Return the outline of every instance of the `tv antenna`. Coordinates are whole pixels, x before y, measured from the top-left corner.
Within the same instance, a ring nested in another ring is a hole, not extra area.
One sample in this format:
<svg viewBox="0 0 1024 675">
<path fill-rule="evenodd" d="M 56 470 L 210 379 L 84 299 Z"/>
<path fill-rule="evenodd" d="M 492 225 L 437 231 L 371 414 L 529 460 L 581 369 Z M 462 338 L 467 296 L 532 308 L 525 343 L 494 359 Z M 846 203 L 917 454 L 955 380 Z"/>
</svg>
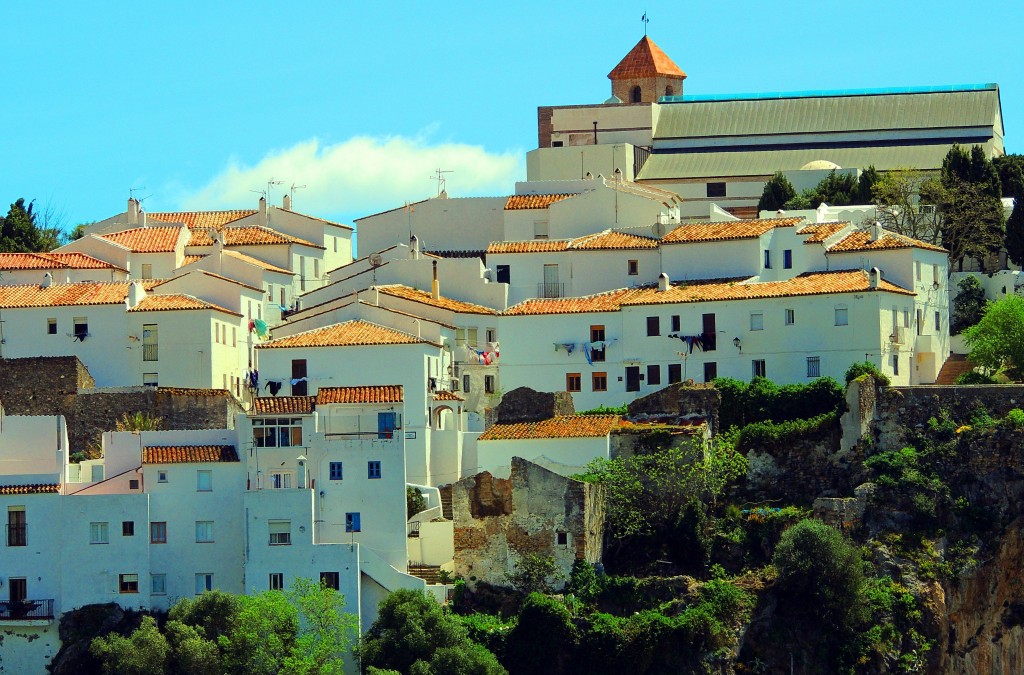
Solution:
<svg viewBox="0 0 1024 675">
<path fill-rule="evenodd" d="M 453 170 L 444 170 L 440 168 L 436 168 L 435 175 L 429 177 L 430 180 L 437 181 L 438 190 L 437 195 L 439 196 L 446 191 L 446 179 L 444 175 L 445 174 L 453 173 Z"/>
<path fill-rule="evenodd" d="M 130 197 L 135 200 L 135 194 L 146 190 L 145 186 L 140 187 L 130 188 L 129 187 Z M 149 198 L 153 194 L 150 194 L 145 197 L 140 198 L 136 200 L 141 204 L 144 201 Z"/>
<path fill-rule="evenodd" d="M 298 185 L 293 182 L 290 189 L 290 199 L 294 202 L 294 195 L 295 191 L 299 189 L 303 189 L 307 187 L 304 183 L 303 185 Z"/>
<path fill-rule="evenodd" d="M 279 185 L 283 185 L 285 181 L 275 181 L 274 178 L 270 178 L 267 183 L 267 191 L 265 196 L 268 202 L 270 201 L 270 194 L 272 190 L 273 186 Z"/>
<path fill-rule="evenodd" d="M 373 279 L 373 285 L 376 286 L 376 272 L 379 267 L 383 265 L 383 259 L 381 253 L 373 253 L 368 256 L 368 261 L 372 269 Z"/>
</svg>

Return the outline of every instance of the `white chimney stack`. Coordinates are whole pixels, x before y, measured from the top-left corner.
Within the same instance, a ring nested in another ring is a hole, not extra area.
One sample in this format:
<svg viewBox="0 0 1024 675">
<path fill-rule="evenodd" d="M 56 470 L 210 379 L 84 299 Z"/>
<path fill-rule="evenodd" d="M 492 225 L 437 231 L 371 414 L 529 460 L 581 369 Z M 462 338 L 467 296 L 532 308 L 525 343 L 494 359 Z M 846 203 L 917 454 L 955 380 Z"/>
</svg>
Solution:
<svg viewBox="0 0 1024 675">
<path fill-rule="evenodd" d="M 418 237 L 415 235 L 410 236 L 410 255 L 411 259 L 420 259 L 420 245 Z"/>
<path fill-rule="evenodd" d="M 288 194 L 284 194 L 282 201 L 282 206 L 284 210 L 291 210 L 291 196 Z"/>
<path fill-rule="evenodd" d="M 51 272 L 46 272 L 40 287 L 45 288 L 49 288 L 53 282 L 53 278 Z"/>
<path fill-rule="evenodd" d="M 884 231 L 882 226 L 877 220 L 870 227 L 870 241 L 873 242 L 877 241 L 884 236 Z"/>
<path fill-rule="evenodd" d="M 869 272 L 869 287 L 873 289 L 879 288 L 882 275 L 881 271 L 877 267 L 873 267 Z"/>
<path fill-rule="evenodd" d="M 130 196 L 128 201 L 127 214 L 129 224 L 134 225 L 138 225 L 139 213 L 139 201 Z"/>
<path fill-rule="evenodd" d="M 433 269 L 433 273 L 432 290 L 431 294 L 433 299 L 439 299 L 439 283 L 437 273 L 437 260 L 434 260 L 432 265 Z"/>
<path fill-rule="evenodd" d="M 130 284 L 126 301 L 129 310 L 135 308 L 146 296 L 146 292 L 141 283 L 137 281 L 135 281 Z"/>
<path fill-rule="evenodd" d="M 258 209 L 258 221 L 260 225 L 264 226 L 268 226 L 267 205 L 266 198 L 261 196 L 259 200 Z"/>
<path fill-rule="evenodd" d="M 669 290 L 670 286 L 670 278 L 668 274 L 663 272 L 659 275 L 658 280 L 658 292 L 665 292 Z"/>
</svg>

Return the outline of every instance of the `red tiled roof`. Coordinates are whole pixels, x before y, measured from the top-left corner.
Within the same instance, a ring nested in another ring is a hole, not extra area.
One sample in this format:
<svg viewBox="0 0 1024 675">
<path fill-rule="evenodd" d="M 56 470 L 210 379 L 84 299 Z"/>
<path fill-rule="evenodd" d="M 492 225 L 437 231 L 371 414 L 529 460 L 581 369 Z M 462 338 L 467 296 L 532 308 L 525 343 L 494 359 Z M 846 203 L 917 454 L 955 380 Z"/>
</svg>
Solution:
<svg viewBox="0 0 1024 675">
<path fill-rule="evenodd" d="M 923 241 L 892 232 L 886 231 L 877 241 L 871 241 L 871 232 L 861 230 L 851 233 L 838 242 L 828 248 L 828 252 L 839 252 L 898 249 L 907 248 L 919 248 L 939 252 L 949 252 L 945 249 Z"/>
<path fill-rule="evenodd" d="M 144 447 L 142 460 L 144 464 L 197 463 L 222 462 L 239 462 L 239 458 L 234 446 L 228 445 L 196 445 L 194 446 L 152 446 Z"/>
<path fill-rule="evenodd" d="M 52 484 L 38 484 L 16 485 L 0 485 L 0 495 L 14 495 L 45 494 L 58 493 L 60 488 L 59 484 L 54 483 Z"/>
<path fill-rule="evenodd" d="M 663 75 L 685 78 L 688 77 L 646 34 L 608 75 L 608 78 L 614 80 L 657 77 L 655 76 Z"/>
<path fill-rule="evenodd" d="M 458 394 L 450 391 L 439 391 L 432 394 L 432 398 L 436 401 L 465 401 L 465 398 Z"/>
<path fill-rule="evenodd" d="M 220 211 L 165 212 L 147 213 L 147 218 L 165 222 L 183 223 L 189 228 L 213 228 L 218 229 L 231 222 L 256 214 L 257 210 L 226 210 Z"/>
<path fill-rule="evenodd" d="M 486 251 L 487 254 L 553 252 L 561 252 L 567 250 L 569 245 L 569 240 L 547 239 L 533 239 L 535 240 L 490 242 Z"/>
<path fill-rule="evenodd" d="M 224 254 L 226 255 L 262 268 L 268 271 L 291 275 L 294 273 L 291 270 L 285 269 L 258 259 L 254 257 L 236 251 L 228 250 L 224 250 Z"/>
<path fill-rule="evenodd" d="M 54 252 L 50 253 L 0 253 L 0 270 L 23 270 L 38 269 L 42 270 L 57 269 L 121 269 L 109 263 L 79 252 Z"/>
<path fill-rule="evenodd" d="M 804 217 L 783 217 L 783 218 L 728 221 L 699 224 L 689 224 L 681 225 L 670 232 L 660 241 L 664 243 L 682 243 L 731 240 L 749 238 L 756 238 L 777 227 L 792 227 L 803 221 Z"/>
<path fill-rule="evenodd" d="M 312 396 L 282 396 L 280 397 L 258 397 L 253 399 L 253 405 L 250 414 L 254 415 L 295 414 L 303 415 L 312 413 L 316 399 Z"/>
<path fill-rule="evenodd" d="M 133 308 L 127 311 L 134 312 L 189 310 L 213 310 L 237 316 L 243 315 L 186 294 L 170 294 L 166 295 L 147 295 Z"/>
<path fill-rule="evenodd" d="M 379 345 L 423 344 L 427 341 L 403 332 L 361 320 L 354 320 L 306 331 L 257 345 L 257 349 L 303 347 L 356 346 Z"/>
<path fill-rule="evenodd" d="M 849 225 L 849 222 L 830 222 L 826 223 L 816 223 L 807 225 L 796 231 L 797 235 L 808 235 L 804 242 L 806 244 L 821 243 L 841 230 Z"/>
<path fill-rule="evenodd" d="M 632 292 L 629 288 L 616 290 L 590 296 L 547 299 L 538 298 L 527 300 L 507 309 L 503 314 L 509 316 L 545 314 L 563 314 L 618 311 L 622 298 Z"/>
<path fill-rule="evenodd" d="M 473 314 L 486 314 L 493 315 L 498 313 L 494 310 L 477 304 L 452 299 L 445 297 L 433 298 L 431 293 L 418 289 L 398 284 L 377 286 L 378 290 L 382 293 L 428 305 L 450 310 L 458 313 Z"/>
<path fill-rule="evenodd" d="M 319 388 L 316 398 L 317 405 L 334 404 L 382 403 L 399 403 L 404 401 L 404 389 L 402 385 L 375 385 L 371 386 L 323 387 Z"/>
<path fill-rule="evenodd" d="M 606 436 L 621 423 L 618 415 L 579 415 L 577 416 L 558 416 L 538 422 L 524 422 L 505 424 L 496 424 L 489 428 L 479 437 L 478 441 L 559 438 L 581 438 Z"/>
<path fill-rule="evenodd" d="M 575 196 L 575 194 L 545 194 L 543 195 L 513 195 L 508 198 L 504 207 L 505 210 L 546 209 L 553 203 Z"/>
<path fill-rule="evenodd" d="M 140 227 L 99 236 L 104 239 L 122 246 L 136 253 L 149 253 L 174 252 L 183 228 L 177 227 Z"/>
<path fill-rule="evenodd" d="M 186 255 L 183 259 L 182 266 L 188 265 L 198 261 L 206 257 L 207 253 L 202 255 Z M 191 237 L 190 240 L 191 243 Z"/>
<path fill-rule="evenodd" d="M 255 225 L 225 227 L 220 231 L 225 246 L 274 245 L 296 244 L 313 248 L 324 249 L 324 247 L 309 241 L 287 235 L 269 228 Z M 188 246 L 213 246 L 213 229 L 204 228 L 197 228 L 192 230 Z"/>
<path fill-rule="evenodd" d="M 120 304 L 124 302 L 132 282 L 81 282 L 69 284 L 55 284 L 45 288 L 37 285 L 22 285 L 0 286 L 0 308 L 75 306 Z M 159 282 L 155 280 L 146 280 L 140 282 L 148 292 Z"/>
<path fill-rule="evenodd" d="M 657 248 L 658 240 L 637 235 L 606 230 L 605 231 L 568 240 L 560 240 L 540 239 L 521 241 L 492 242 L 488 247 L 487 254 L 514 253 L 557 252 L 571 250 L 582 250 L 586 251 L 605 250 L 618 250 L 651 249 Z"/>
</svg>

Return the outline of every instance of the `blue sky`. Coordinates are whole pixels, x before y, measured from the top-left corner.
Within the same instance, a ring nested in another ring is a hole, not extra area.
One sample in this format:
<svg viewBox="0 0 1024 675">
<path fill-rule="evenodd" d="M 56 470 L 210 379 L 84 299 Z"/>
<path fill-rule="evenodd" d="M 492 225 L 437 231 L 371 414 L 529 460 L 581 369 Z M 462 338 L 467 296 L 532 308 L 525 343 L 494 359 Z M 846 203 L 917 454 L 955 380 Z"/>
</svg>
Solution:
<svg viewBox="0 0 1024 675">
<path fill-rule="evenodd" d="M 649 12 L 649 34 L 687 73 L 686 94 L 999 82 L 1009 152 L 1024 152 L 1024 69 L 1015 43 L 1024 18 L 1022 3 L 897 0 L 893 2 L 735 2 L 445 3 L 264 2 L 88 3 L 57 1 L 3 3 L 0 69 L 5 87 L 0 110 L 0 205 L 24 196 L 62 216 L 68 227 L 122 212 L 132 187 L 150 212 L 191 208 L 252 208 L 271 177 L 285 183 L 271 188 L 271 203 L 279 203 L 284 189 L 296 183 L 295 209 L 343 221 L 433 195 L 432 168 L 449 168 L 448 189 L 452 196 L 507 193 L 525 173 L 523 155 L 536 144 L 537 105 L 598 103 L 610 95 L 607 73 L 644 33 L 640 15 Z"/>
</svg>

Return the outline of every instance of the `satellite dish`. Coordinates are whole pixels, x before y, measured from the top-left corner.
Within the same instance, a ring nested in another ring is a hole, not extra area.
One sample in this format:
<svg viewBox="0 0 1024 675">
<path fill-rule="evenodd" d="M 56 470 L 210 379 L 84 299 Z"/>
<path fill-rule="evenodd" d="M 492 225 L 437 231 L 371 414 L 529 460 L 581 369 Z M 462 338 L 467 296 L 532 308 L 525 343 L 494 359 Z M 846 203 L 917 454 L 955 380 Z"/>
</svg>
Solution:
<svg viewBox="0 0 1024 675">
<path fill-rule="evenodd" d="M 380 267 L 383 263 L 382 255 L 379 253 L 373 253 L 368 256 L 368 261 L 371 266 L 375 268 Z"/>
<path fill-rule="evenodd" d="M 659 238 L 663 237 L 666 233 L 666 225 L 660 222 L 656 222 L 652 227 L 652 232 L 654 236 Z"/>
</svg>

